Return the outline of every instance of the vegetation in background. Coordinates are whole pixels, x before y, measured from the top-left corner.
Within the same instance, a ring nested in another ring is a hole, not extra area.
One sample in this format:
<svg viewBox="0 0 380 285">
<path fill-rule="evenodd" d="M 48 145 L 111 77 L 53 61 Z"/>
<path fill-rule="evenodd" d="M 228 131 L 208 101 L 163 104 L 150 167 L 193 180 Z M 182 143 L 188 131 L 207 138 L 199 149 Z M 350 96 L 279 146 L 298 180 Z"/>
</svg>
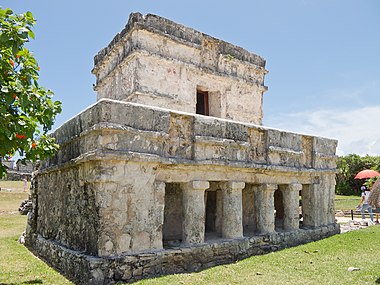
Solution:
<svg viewBox="0 0 380 285">
<path fill-rule="evenodd" d="M 378 171 L 380 170 L 380 156 L 366 156 L 362 157 L 356 154 L 349 154 L 351 155 L 343 156 L 338 158 L 337 165 L 339 172 L 336 177 L 336 194 L 343 195 L 360 195 L 360 188 L 365 181 L 360 179 L 356 180 L 354 178 L 357 173 L 362 170 L 367 169 L 372 169 Z"/>
<path fill-rule="evenodd" d="M 51 129 L 56 115 L 61 112 L 61 102 L 52 100 L 53 93 L 38 84 L 39 74 L 40 68 L 32 53 L 24 46 L 30 39 L 34 39 L 34 34 L 32 30 L 35 20 L 31 12 L 27 12 L 19 15 L 13 13 L 11 9 L 3 9 L 0 7 L 0 178 L 5 175 L 6 169 L 1 160 L 8 160 L 17 153 L 24 161 L 29 160 L 34 161 L 38 159 L 42 159 L 53 154 L 58 147 L 54 142 L 53 138 L 47 136 L 47 132 Z"/>
</svg>

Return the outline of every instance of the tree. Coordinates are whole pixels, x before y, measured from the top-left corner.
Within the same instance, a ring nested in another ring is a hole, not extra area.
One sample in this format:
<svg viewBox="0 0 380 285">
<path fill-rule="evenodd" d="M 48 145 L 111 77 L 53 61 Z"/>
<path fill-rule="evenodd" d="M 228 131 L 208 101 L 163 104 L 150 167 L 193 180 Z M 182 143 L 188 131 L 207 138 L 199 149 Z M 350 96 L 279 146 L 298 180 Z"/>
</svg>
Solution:
<svg viewBox="0 0 380 285">
<path fill-rule="evenodd" d="M 338 158 L 337 165 L 339 171 L 336 177 L 336 193 L 343 195 L 356 195 L 360 194 L 360 186 L 362 186 L 364 181 L 362 180 L 355 180 L 354 178 L 357 173 L 362 170 L 367 169 L 380 170 L 380 156 L 367 156 L 362 157 L 356 154 L 348 154 L 350 155 L 340 157 Z"/>
<path fill-rule="evenodd" d="M 44 88 L 38 84 L 39 74 L 40 67 L 33 55 L 24 45 L 34 38 L 34 34 L 32 30 L 35 20 L 31 12 L 27 12 L 24 14 L 14 14 L 12 10 L 8 8 L 4 9 L 0 8 L 0 129 L 0 161 L 8 160 L 17 153 L 20 155 L 22 162 L 29 160 L 33 161 L 45 158 L 52 155 L 56 151 L 58 147 L 54 142 L 54 138 L 48 136 L 48 131 L 51 130 L 56 115 L 61 112 L 61 102 L 52 100 L 53 92 Z M 2 163 L 0 163 L 0 178 L 6 174 L 6 169 Z"/>
</svg>

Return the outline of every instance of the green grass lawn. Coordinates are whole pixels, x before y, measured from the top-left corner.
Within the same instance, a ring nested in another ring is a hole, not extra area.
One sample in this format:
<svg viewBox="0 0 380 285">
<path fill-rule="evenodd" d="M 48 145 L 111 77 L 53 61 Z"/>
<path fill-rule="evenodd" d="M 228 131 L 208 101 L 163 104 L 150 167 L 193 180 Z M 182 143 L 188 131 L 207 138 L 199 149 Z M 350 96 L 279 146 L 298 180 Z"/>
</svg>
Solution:
<svg viewBox="0 0 380 285">
<path fill-rule="evenodd" d="M 260 256 L 254 256 L 233 264 L 216 267 L 197 273 L 172 275 L 149 280 L 145 280 L 135 283 L 143 285 L 152 284 L 158 285 L 163 284 L 267 284 L 348 284 L 380 284 L 380 226 L 373 226 L 366 229 L 338 235 L 319 241 Z M 361 268 L 357 271 L 349 272 L 349 267 Z"/>
<path fill-rule="evenodd" d="M 19 235 L 5 236 L 1 232 L 0 243 L 0 284 L 8 284 L 6 285 L 15 284 L 73 284 L 43 262 L 34 256 L 22 245 L 17 242 Z M 25 215 L 23 219 L 17 218 L 12 218 L 10 222 L 15 222 L 15 228 L 23 225 L 22 231 L 25 229 Z M 1 215 L 0 214 L 1 228 L 3 227 L 3 219 L 8 218 Z"/>
<path fill-rule="evenodd" d="M 361 199 L 361 197 L 359 196 L 350 196 L 336 195 L 335 198 L 335 209 L 344 211 L 345 210 L 354 210 L 359 203 Z"/>
<path fill-rule="evenodd" d="M 23 181 L 0 181 L 0 189 L 1 187 L 0 196 L 0 213 L 9 213 L 13 211 L 18 214 L 18 208 L 21 202 L 22 201 L 28 198 L 29 191 L 24 192 L 23 187 Z M 30 182 L 28 182 L 28 189 L 30 186 Z"/>
<path fill-rule="evenodd" d="M 0 181 L 0 186 L 2 190 L 0 193 L 0 285 L 31 284 L 73 284 L 61 275 L 32 254 L 22 245 L 18 243 L 18 239 L 22 232 L 25 231 L 27 218 L 25 215 L 20 215 L 18 211 L 21 202 L 28 198 L 28 192 L 23 191 L 23 181 Z"/>
<path fill-rule="evenodd" d="M 218 266 L 198 273 L 180 274 L 140 281 L 134 284 L 220 284 L 226 285 L 231 284 L 324 284 L 380 284 L 380 226 L 373 226 L 366 229 L 334 236 L 323 240 L 261 256 L 255 256 L 233 264 Z M 25 229 L 26 217 L 18 214 L 17 209 L 22 200 L 26 198 L 27 194 L 23 192 L 22 182 L 14 183 L 12 191 L 0 191 L 0 285 L 31 284 L 73 284 L 32 254 L 22 245 L 17 242 L 18 237 Z M 349 272 L 349 267 L 361 268 L 357 271 Z M 337 202 L 348 199 L 337 196 Z M 5 183 L 0 180 L 0 187 Z"/>
</svg>

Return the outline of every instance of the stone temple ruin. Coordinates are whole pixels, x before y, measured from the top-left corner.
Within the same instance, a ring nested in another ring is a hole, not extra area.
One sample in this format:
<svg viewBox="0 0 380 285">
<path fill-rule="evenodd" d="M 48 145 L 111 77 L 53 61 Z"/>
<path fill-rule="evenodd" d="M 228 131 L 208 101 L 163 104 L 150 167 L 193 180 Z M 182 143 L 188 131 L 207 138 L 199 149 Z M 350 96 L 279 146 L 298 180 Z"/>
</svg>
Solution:
<svg viewBox="0 0 380 285">
<path fill-rule="evenodd" d="M 53 135 L 60 145 L 60 150 L 55 157 L 42 163 L 39 171 L 35 173 L 31 191 L 33 210 L 29 216 L 26 242 L 30 250 L 78 284 L 106 284 L 132 281 L 166 274 L 197 271 L 220 264 L 230 263 L 240 259 L 324 238 L 339 232 L 334 216 L 334 194 L 336 163 L 336 140 L 281 131 L 262 126 L 262 105 L 266 70 L 264 59 L 241 48 L 157 16 L 134 13 L 125 28 L 96 56 L 93 72 L 96 76 L 97 103 L 88 108 L 56 130 Z"/>
</svg>

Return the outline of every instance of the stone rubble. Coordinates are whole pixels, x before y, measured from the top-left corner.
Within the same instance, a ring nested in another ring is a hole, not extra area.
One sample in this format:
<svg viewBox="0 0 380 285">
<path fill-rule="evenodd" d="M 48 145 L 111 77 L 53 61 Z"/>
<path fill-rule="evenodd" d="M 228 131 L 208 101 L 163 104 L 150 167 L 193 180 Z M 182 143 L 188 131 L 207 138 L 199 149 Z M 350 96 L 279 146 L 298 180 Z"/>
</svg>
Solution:
<svg viewBox="0 0 380 285">
<path fill-rule="evenodd" d="M 360 220 L 360 221 L 355 220 L 351 220 L 343 224 L 340 224 L 340 229 L 341 233 L 344 233 L 360 229 L 367 228 L 368 226 L 373 226 L 378 224 L 374 224 L 370 225 L 369 220 L 363 220 L 365 221 Z"/>
<path fill-rule="evenodd" d="M 29 211 L 30 213 L 32 210 L 32 201 L 31 199 L 27 199 L 23 201 L 22 201 L 18 210 L 21 215 L 27 215 Z"/>
</svg>

